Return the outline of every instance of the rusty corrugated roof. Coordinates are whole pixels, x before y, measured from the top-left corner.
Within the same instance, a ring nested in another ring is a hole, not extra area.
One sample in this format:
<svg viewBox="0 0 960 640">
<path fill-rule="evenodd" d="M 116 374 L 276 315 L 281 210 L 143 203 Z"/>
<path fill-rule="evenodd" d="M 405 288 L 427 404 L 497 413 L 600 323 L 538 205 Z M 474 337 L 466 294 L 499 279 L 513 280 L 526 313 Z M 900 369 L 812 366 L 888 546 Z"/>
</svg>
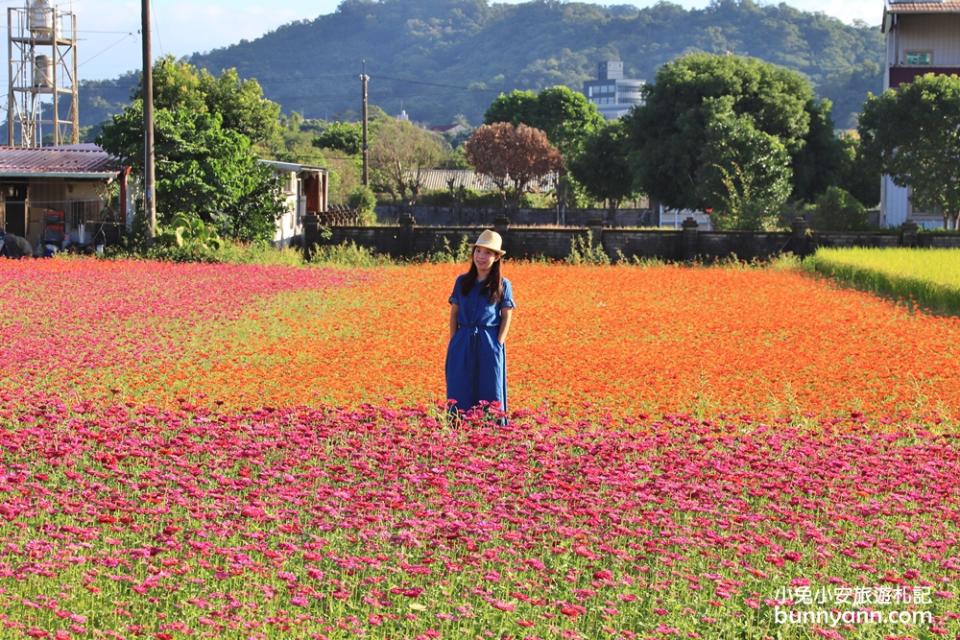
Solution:
<svg viewBox="0 0 960 640">
<path fill-rule="evenodd" d="M 914 13 L 918 14 L 931 13 L 960 13 L 960 1 L 954 0 L 945 0 L 941 2 L 887 2 L 886 11 L 890 13 Z"/>
<path fill-rule="evenodd" d="M 80 144 L 55 147 L 31 148 L 0 146 L 0 176 L 11 177 L 54 176 L 89 177 L 96 178 L 114 175 L 120 171 L 121 165 L 118 159 L 94 144 Z"/>
</svg>

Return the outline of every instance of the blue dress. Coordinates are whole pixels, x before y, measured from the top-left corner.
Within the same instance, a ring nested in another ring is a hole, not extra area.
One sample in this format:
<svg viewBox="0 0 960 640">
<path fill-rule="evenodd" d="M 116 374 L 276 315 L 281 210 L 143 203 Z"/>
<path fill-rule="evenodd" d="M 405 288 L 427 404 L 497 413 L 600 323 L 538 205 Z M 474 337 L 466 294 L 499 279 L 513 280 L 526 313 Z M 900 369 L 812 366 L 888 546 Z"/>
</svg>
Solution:
<svg viewBox="0 0 960 640">
<path fill-rule="evenodd" d="M 449 302 L 458 305 L 457 329 L 448 345 L 445 368 L 448 399 L 457 401 L 453 408 L 464 412 L 482 401 L 499 402 L 503 411 L 507 412 L 506 361 L 505 347 L 498 340 L 502 308 L 515 308 L 510 281 L 503 277 L 503 294 L 499 302 L 491 304 L 486 296 L 481 293 L 484 284 L 478 281 L 467 295 L 462 294 L 461 283 L 465 275 L 457 277 Z"/>
</svg>

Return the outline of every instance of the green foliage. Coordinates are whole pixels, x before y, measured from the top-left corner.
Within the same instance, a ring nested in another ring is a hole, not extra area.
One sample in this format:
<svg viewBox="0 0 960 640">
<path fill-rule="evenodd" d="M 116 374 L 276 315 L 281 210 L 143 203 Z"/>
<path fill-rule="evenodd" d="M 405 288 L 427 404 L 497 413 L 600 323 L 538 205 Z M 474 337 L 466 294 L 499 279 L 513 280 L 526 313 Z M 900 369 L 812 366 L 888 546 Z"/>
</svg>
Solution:
<svg viewBox="0 0 960 640">
<path fill-rule="evenodd" d="M 786 200 L 791 191 L 789 161 L 786 149 L 776 137 L 756 129 L 751 116 L 735 114 L 732 108 L 732 97 L 705 100 L 705 111 L 708 115 L 703 157 L 713 159 L 711 164 L 701 167 L 698 172 L 696 192 L 702 202 L 709 203 L 714 210 L 713 223 L 716 229 L 758 230 L 776 228 L 779 210 Z"/>
<path fill-rule="evenodd" d="M 440 136 L 420 128 L 407 121 L 398 120 L 390 117 L 377 119 L 369 152 L 369 159 L 374 181 L 384 189 L 394 193 L 407 203 L 411 205 L 415 204 L 423 187 L 424 172 L 441 164 L 451 152 L 449 146 Z"/>
<path fill-rule="evenodd" d="M 172 217 L 168 225 L 158 226 L 156 241 L 160 246 L 173 247 L 186 250 L 195 249 L 205 251 L 215 251 L 223 246 L 223 242 L 213 226 L 206 223 L 195 213 L 178 213 Z"/>
<path fill-rule="evenodd" d="M 842 134 L 838 139 L 841 149 L 841 162 L 839 174 L 838 185 L 848 191 L 859 201 L 869 207 L 877 205 L 880 201 L 881 172 L 879 155 L 871 152 L 864 148 L 856 131 Z"/>
<path fill-rule="evenodd" d="M 132 248 L 116 247 L 108 247 L 106 256 L 110 259 L 145 259 L 175 262 L 189 262 L 302 266 L 304 263 L 301 251 L 293 248 L 279 249 L 267 242 L 254 242 L 250 243 L 227 240 L 222 240 L 218 246 L 214 247 L 197 243 L 190 243 L 179 246 L 172 244 L 158 243 L 149 248 L 141 247 Z"/>
<path fill-rule="evenodd" d="M 318 147 L 337 150 L 347 154 L 354 155 L 360 154 L 362 150 L 362 123 L 334 122 L 329 124 L 315 137 L 313 144 Z"/>
<path fill-rule="evenodd" d="M 373 267 L 390 265 L 395 263 L 389 256 L 378 253 L 349 241 L 345 243 L 332 245 L 319 245 L 315 247 L 310 263 L 318 265 L 329 266 L 356 267 Z"/>
<path fill-rule="evenodd" d="M 804 147 L 810 128 L 810 114 L 807 109 L 814 96 L 808 80 L 796 73 L 755 59 L 725 55 L 691 54 L 666 65 L 658 71 L 655 83 L 646 88 L 646 105 L 633 109 L 626 123 L 631 146 L 637 186 L 654 198 L 672 208 L 704 209 L 712 206 L 713 197 L 723 197 L 716 187 L 717 178 L 707 187 L 700 186 L 704 177 L 711 174 L 716 166 L 723 167 L 729 178 L 735 174 L 732 163 L 737 163 L 739 172 L 753 184 L 753 193 L 764 201 L 785 200 L 789 193 L 780 195 L 783 154 L 795 154 Z M 726 153 L 720 130 L 735 133 L 734 149 Z M 788 184 L 793 175 L 787 165 L 786 176 Z M 752 142 L 761 143 L 755 153 L 751 148 Z M 752 175 L 757 168 L 764 170 L 761 176 Z M 718 154 L 728 157 L 718 161 Z"/>
<path fill-rule="evenodd" d="M 467 208 L 493 208 L 501 206 L 501 198 L 496 192 L 482 192 L 469 188 L 456 188 L 452 191 L 431 191 L 423 193 L 418 201 L 421 205 L 444 207 L 454 207 L 461 206 Z"/>
<path fill-rule="evenodd" d="M 811 227 L 817 230 L 828 231 L 853 231 L 869 229 L 867 210 L 855 197 L 845 190 L 839 187 L 829 187 L 818 199 L 812 213 Z"/>
<path fill-rule="evenodd" d="M 876 96 L 871 95 L 865 105 L 858 129 L 866 157 L 879 157 L 880 169 L 889 175 L 897 185 L 911 187 L 911 199 L 915 210 L 941 211 L 947 228 L 960 226 L 960 183 L 957 179 L 957 160 L 960 155 L 960 76 L 927 74 L 910 83 Z"/>
<path fill-rule="evenodd" d="M 635 195 L 632 172 L 628 157 L 629 151 L 627 144 L 626 131 L 623 120 L 615 120 L 603 125 L 586 139 L 583 150 L 570 164 L 570 170 L 575 179 L 581 184 L 588 195 L 597 200 L 608 202 L 611 215 L 615 212 L 621 201 Z"/>
<path fill-rule="evenodd" d="M 470 260 L 472 253 L 472 248 L 470 241 L 466 235 L 461 235 L 458 243 L 456 247 L 452 245 L 448 238 L 443 237 L 442 247 L 423 256 L 418 257 L 415 261 L 423 261 L 438 264 L 464 264 Z"/>
<path fill-rule="evenodd" d="M 845 157 L 844 142 L 835 135 L 831 112 L 832 105 L 829 100 L 810 100 L 805 107 L 810 119 L 810 126 L 802 147 L 794 153 L 791 162 L 793 170 L 793 184 L 792 198 L 810 202 L 820 195 L 830 186 L 834 186 L 842 179 Z M 880 181 L 878 175 L 876 185 L 878 189 Z"/>
<path fill-rule="evenodd" d="M 258 162 L 249 139 L 240 132 L 224 128 L 220 114 L 176 108 L 172 109 L 155 109 L 155 139 L 157 210 L 159 224 L 168 224 L 177 213 L 194 214 L 207 223 L 216 222 L 221 233 L 238 240 L 266 240 L 272 237 L 275 221 L 283 207 L 279 183 L 269 169 Z M 134 167 L 136 174 L 143 175 L 142 103 L 138 100 L 103 128 L 98 143 Z"/>
<path fill-rule="evenodd" d="M 242 77 L 257 77 L 268 97 L 282 104 L 285 112 L 345 118 L 358 111 L 357 61 L 367 59 L 372 96 L 392 113 L 398 113 L 401 105 L 418 120 L 437 124 L 450 123 L 455 114 L 463 113 L 471 122 L 480 122 L 492 96 L 519 88 L 537 91 L 560 83 L 579 91 L 584 81 L 595 78 L 597 62 L 607 57 L 625 60 L 627 76 L 651 80 L 661 65 L 692 50 L 721 54 L 728 52 L 757 57 L 804 73 L 834 105 L 834 119 L 840 127 L 851 127 L 868 91 L 881 91 L 885 38 L 877 27 L 881 12 L 865 16 L 871 24 L 847 24 L 819 13 L 800 12 L 787 3 L 713 2 L 701 9 L 686 10 L 676 3 L 658 3 L 639 10 L 621 3 L 606 7 L 576 3 L 529 2 L 512 4 L 482 0 L 451 0 L 443 2 L 386 1 L 382 2 L 344 2 L 333 13 L 285 25 L 261 37 L 191 57 L 191 62 L 214 72 L 235 66 Z M 133 73 L 110 80 L 82 82 L 79 113 L 84 125 L 94 125 L 121 111 L 138 79 Z M 317 69 L 291 63 L 292 42 L 297 60 L 319 61 Z M 391 78 L 420 80 L 428 77 L 436 86 L 415 86 Z"/>
<path fill-rule="evenodd" d="M 170 54 L 157 60 L 154 64 L 154 105 L 155 109 L 180 110 L 197 113 L 203 112 L 220 115 L 225 129 L 235 131 L 245 136 L 255 145 L 261 145 L 265 148 L 275 148 L 279 141 L 280 125 L 280 105 L 264 98 L 262 88 L 255 79 L 242 80 L 235 68 L 225 69 L 217 78 L 205 69 L 198 68 L 185 61 L 178 61 Z M 142 90 L 138 85 L 130 97 L 134 100 L 139 98 Z"/>
<path fill-rule="evenodd" d="M 573 265 L 609 265 L 611 262 L 610 258 L 598 243 L 595 247 L 593 241 L 592 232 L 588 231 L 585 235 L 577 234 L 571 240 L 570 252 L 565 260 L 566 263 Z"/>
<path fill-rule="evenodd" d="M 357 210 L 361 225 L 368 226 L 375 224 L 377 219 L 375 209 L 377 202 L 376 196 L 372 189 L 368 186 L 360 185 L 350 192 L 348 199 L 348 203 L 351 208 Z"/>
</svg>

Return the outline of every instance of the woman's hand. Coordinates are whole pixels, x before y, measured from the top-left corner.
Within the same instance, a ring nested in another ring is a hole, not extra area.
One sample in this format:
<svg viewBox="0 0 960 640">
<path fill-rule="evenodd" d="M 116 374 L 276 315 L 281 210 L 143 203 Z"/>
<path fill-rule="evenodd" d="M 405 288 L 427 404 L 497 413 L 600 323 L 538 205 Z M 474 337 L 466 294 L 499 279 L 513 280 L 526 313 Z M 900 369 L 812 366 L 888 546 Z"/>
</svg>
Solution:
<svg viewBox="0 0 960 640">
<path fill-rule="evenodd" d="M 497 340 L 500 345 L 504 345 L 510 328 L 513 312 L 512 314 L 512 309 L 502 309 L 501 314 L 500 329 Z"/>
<path fill-rule="evenodd" d="M 452 341 L 457 329 L 458 321 L 457 323 L 458 311 L 459 305 L 455 304 L 451 304 L 449 322 L 449 336 L 448 341 Z"/>
</svg>

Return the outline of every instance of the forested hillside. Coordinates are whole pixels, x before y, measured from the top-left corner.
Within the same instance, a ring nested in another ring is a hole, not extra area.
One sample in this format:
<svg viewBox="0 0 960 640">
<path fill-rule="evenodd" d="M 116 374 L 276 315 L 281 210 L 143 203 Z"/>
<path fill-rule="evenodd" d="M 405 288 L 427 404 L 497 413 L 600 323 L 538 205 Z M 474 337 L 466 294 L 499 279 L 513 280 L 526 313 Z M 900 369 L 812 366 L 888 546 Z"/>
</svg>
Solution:
<svg viewBox="0 0 960 640">
<path fill-rule="evenodd" d="M 853 27 L 821 14 L 804 13 L 786 5 L 760 6 L 750 0 L 717 0 L 705 10 L 688 10 L 665 1 L 644 10 L 625 5 L 609 7 L 553 0 L 539 0 L 516 5 L 491 4 L 485 0 L 346 0 L 331 14 L 287 25 L 256 39 L 191 57 L 191 62 L 214 72 L 236 66 L 241 77 L 258 79 L 267 97 L 281 104 L 285 112 L 297 111 L 309 118 L 353 117 L 359 109 L 361 60 L 366 60 L 371 102 L 394 114 L 404 108 L 414 120 L 435 124 L 449 123 L 459 113 L 476 125 L 488 105 L 500 92 L 516 88 L 537 90 L 560 83 L 580 90 L 584 81 L 595 77 L 597 61 L 610 58 L 623 59 L 628 76 L 652 80 L 658 67 L 679 55 L 696 50 L 753 56 L 797 70 L 810 77 L 819 94 L 834 101 L 834 122 L 839 127 L 852 127 L 868 91 L 880 92 L 883 42 L 879 29 L 866 23 L 879 23 L 881 8 Z M 130 74 L 114 80 L 83 84 L 81 118 L 86 125 L 98 123 L 121 107 L 137 79 Z"/>
</svg>

